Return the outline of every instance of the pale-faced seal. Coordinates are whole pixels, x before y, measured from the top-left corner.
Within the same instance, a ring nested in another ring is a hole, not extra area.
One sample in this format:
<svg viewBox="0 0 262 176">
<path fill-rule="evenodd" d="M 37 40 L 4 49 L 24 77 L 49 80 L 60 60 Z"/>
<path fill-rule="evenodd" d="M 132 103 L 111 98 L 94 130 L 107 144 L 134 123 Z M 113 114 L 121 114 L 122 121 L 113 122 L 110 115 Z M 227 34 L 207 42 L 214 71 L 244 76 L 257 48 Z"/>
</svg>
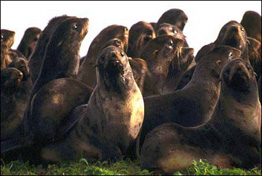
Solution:
<svg viewBox="0 0 262 176">
<path fill-rule="evenodd" d="M 129 33 L 128 46 L 127 54 L 128 56 L 133 58 L 140 57 L 140 55 L 143 49 L 147 43 L 156 37 L 156 35 L 154 29 L 151 24 L 144 21 L 139 21 L 131 26 Z"/>
<path fill-rule="evenodd" d="M 83 157 L 89 161 L 121 159 L 128 147 L 136 138 L 139 132 L 143 122 L 144 112 L 144 105 L 141 93 L 133 77 L 132 71 L 128 61 L 128 58 L 122 50 L 114 46 L 110 46 L 102 50 L 97 61 L 97 84 L 87 104 L 76 108 L 73 113 L 73 116 L 81 116 L 73 118 L 81 118 L 68 135 L 65 140 L 44 147 L 41 152 L 41 157 L 45 160 L 55 162 L 59 162 L 65 160 L 71 160 Z"/>
<path fill-rule="evenodd" d="M 158 173 L 166 173 L 171 174 L 178 170 L 184 170 L 192 164 L 193 160 L 205 159 L 212 164 L 220 167 L 218 168 L 231 168 L 238 167 L 248 169 L 261 165 L 260 151 L 261 143 L 261 105 L 258 99 L 258 93 L 256 80 L 254 72 L 250 64 L 241 59 L 234 59 L 225 66 L 220 77 L 222 81 L 221 91 L 219 99 L 211 119 L 207 124 L 195 127 L 183 127 L 174 123 L 165 124 L 158 127 L 148 134 L 142 148 L 140 160 L 142 169 L 154 170 Z"/>
<path fill-rule="evenodd" d="M 40 36 L 41 31 L 42 30 L 36 27 L 29 27 L 25 32 L 22 39 L 21 40 L 17 48 L 18 52 L 19 51 L 28 59 L 33 51 L 35 47 Z"/>
<path fill-rule="evenodd" d="M 83 62 L 80 66 L 79 73 L 77 77 L 78 80 L 93 88 L 95 87 L 96 83 L 96 70 L 93 66 L 96 64 L 97 54 L 98 56 L 100 50 L 104 47 L 105 43 L 114 38 L 118 38 L 119 39 L 123 42 L 124 46 L 124 50 L 126 53 L 128 46 L 128 37 L 129 31 L 126 26 L 118 25 L 110 25 L 102 30 L 93 40 L 91 43 L 86 56 Z"/>
</svg>

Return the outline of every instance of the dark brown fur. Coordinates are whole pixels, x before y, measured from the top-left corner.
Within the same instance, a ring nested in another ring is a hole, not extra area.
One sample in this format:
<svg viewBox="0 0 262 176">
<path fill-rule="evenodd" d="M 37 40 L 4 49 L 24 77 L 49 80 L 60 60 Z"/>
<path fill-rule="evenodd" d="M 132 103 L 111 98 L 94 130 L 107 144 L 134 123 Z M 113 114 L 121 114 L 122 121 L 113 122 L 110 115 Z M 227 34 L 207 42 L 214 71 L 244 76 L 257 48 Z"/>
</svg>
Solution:
<svg viewBox="0 0 262 176">
<path fill-rule="evenodd" d="M 247 36 L 254 38 L 261 42 L 261 17 L 257 12 L 251 11 L 246 11 L 243 16 L 241 22 L 241 24 L 245 29 L 247 33 Z"/>
<path fill-rule="evenodd" d="M 261 165 L 260 153 L 261 141 L 261 106 L 258 99 L 256 78 L 251 66 L 242 59 L 235 59 L 226 65 L 221 75 L 222 80 L 221 93 L 213 115 L 210 121 L 206 124 L 195 127 L 183 127 L 174 123 L 165 124 L 158 127 L 148 134 L 142 148 L 140 160 L 142 169 L 146 169 L 156 171 L 159 173 L 166 173 L 171 174 L 178 170 L 184 170 L 190 166 L 194 160 L 205 159 L 212 164 L 220 167 L 218 168 L 231 168 L 238 167 L 246 169 L 250 169 Z"/>
<path fill-rule="evenodd" d="M 241 51 L 231 47 L 227 46 L 219 46 L 207 55 L 202 58 L 197 64 L 195 71 L 191 80 L 184 89 L 175 92 L 162 95 L 147 97 L 144 99 L 145 103 L 145 117 L 144 121 L 140 140 L 140 144 L 142 144 L 147 133 L 156 127 L 164 123 L 173 122 L 180 124 L 180 125 L 190 127 L 200 125 L 210 120 L 211 116 L 213 112 L 219 96 L 220 90 L 219 74 L 224 64 L 231 59 L 241 56 Z"/>
<path fill-rule="evenodd" d="M 87 33 L 88 31 L 88 18 L 83 18 L 73 17 L 66 19 L 59 24 L 56 29 L 51 36 L 46 48 L 45 54 L 40 73 L 35 83 L 33 88 L 32 95 L 38 91 L 42 86 L 52 80 L 60 78 L 72 77 L 75 78 L 78 73 L 80 59 L 79 56 L 79 52 L 82 41 Z"/>
<path fill-rule="evenodd" d="M 48 145 L 41 150 L 41 157 L 45 160 L 53 162 L 58 162 L 66 160 L 73 160 L 82 157 L 86 158 L 90 162 L 101 160 L 109 160 L 114 161 L 121 158 L 125 154 L 128 147 L 135 139 L 139 132 L 143 119 L 143 101 L 141 93 L 134 80 L 131 68 L 128 62 L 128 58 L 122 50 L 114 46 L 110 46 L 102 50 L 102 51 L 97 62 L 97 74 L 98 83 L 87 105 L 83 105 L 76 108 L 73 113 L 72 118 L 80 119 L 72 130 L 64 140 L 60 142 Z M 123 75 L 125 79 L 122 79 Z"/>
<path fill-rule="evenodd" d="M 184 47 L 188 47 L 188 42 L 187 44 L 186 38 L 183 33 L 177 26 L 167 23 L 163 23 L 161 24 L 160 24 L 156 32 L 157 37 L 158 36 L 163 35 L 170 35 L 174 36 L 174 37 L 179 39 L 184 40 Z"/>
<path fill-rule="evenodd" d="M 128 56 L 133 58 L 138 57 L 140 57 L 140 55 L 147 43 L 149 42 L 156 37 L 156 35 L 154 29 L 151 24 L 144 21 L 140 21 L 135 24 L 131 26 L 129 33 L 128 46 L 127 54 Z"/>
<path fill-rule="evenodd" d="M 42 32 L 43 33 L 41 33 L 35 48 L 29 58 L 29 62 L 28 64 L 31 72 L 33 84 L 34 83 L 38 77 L 40 73 L 42 64 L 44 59 L 45 53 L 47 46 L 52 34 L 56 29 L 58 27 L 60 23 L 67 19 L 72 18 L 69 16 L 63 15 L 65 16 L 61 16 L 57 17 L 51 19 L 48 24 Z"/>
<path fill-rule="evenodd" d="M 162 14 L 162 15 L 159 19 L 157 23 L 157 30 L 159 26 L 159 25 L 163 23 L 167 23 L 177 26 L 182 32 L 184 28 L 186 23 L 187 23 L 188 19 L 187 15 L 185 14 L 183 10 L 179 9 L 171 9 L 169 10 Z"/>
<path fill-rule="evenodd" d="M 254 70 L 257 75 L 256 77 L 257 79 L 258 80 L 261 74 L 261 42 L 260 42 L 257 40 L 253 38 L 249 37 L 247 37 L 248 41 L 249 41 L 248 48 L 248 54 L 250 63 L 254 69 Z"/>
<path fill-rule="evenodd" d="M 35 47 L 40 36 L 41 31 L 42 30 L 36 27 L 29 27 L 25 32 L 22 39 L 21 40 L 17 48 L 18 52 L 19 51 L 28 59 L 33 51 Z"/>
<path fill-rule="evenodd" d="M 125 26 L 117 25 L 110 25 L 102 30 L 93 40 L 89 48 L 86 56 L 83 62 L 80 67 L 78 76 L 77 77 L 78 80 L 93 88 L 95 87 L 96 83 L 96 76 L 95 78 L 96 72 L 94 67 L 92 67 L 96 64 L 97 54 L 98 56 L 100 50 L 103 48 L 105 43 L 114 38 L 118 38 L 119 39 L 123 42 L 124 46 L 124 50 L 126 53 L 128 46 L 128 37 L 129 31 Z"/>
</svg>

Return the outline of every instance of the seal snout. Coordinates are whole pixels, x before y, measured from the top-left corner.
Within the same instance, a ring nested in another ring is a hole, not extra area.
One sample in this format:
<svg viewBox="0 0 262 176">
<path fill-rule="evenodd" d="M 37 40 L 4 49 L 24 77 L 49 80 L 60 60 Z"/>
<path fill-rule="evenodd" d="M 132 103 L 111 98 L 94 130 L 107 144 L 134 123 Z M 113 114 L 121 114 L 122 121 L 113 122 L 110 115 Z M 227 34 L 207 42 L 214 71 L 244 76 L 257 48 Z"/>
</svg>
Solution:
<svg viewBox="0 0 262 176">
<path fill-rule="evenodd" d="M 244 63 L 245 62 L 240 59 L 237 59 L 227 64 L 229 65 L 228 68 L 226 68 L 223 74 L 223 77 L 226 84 L 236 90 L 247 90 L 249 86 L 248 87 L 249 78 L 250 80 L 249 66 Z"/>
</svg>

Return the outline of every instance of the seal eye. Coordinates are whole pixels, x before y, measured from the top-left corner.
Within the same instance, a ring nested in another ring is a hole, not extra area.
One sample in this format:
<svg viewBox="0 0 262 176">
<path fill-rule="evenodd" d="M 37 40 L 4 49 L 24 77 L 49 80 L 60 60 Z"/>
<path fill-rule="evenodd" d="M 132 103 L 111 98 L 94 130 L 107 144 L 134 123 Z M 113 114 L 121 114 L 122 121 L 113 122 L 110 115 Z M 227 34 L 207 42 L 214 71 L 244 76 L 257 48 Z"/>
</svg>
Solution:
<svg viewBox="0 0 262 176">
<path fill-rule="evenodd" d="M 123 58 L 125 55 L 125 54 L 122 50 L 121 53 L 120 53 Z"/>
<path fill-rule="evenodd" d="M 229 56 L 228 54 L 230 61 L 232 59 L 233 55 L 233 53 L 231 52 L 229 52 Z"/>
<path fill-rule="evenodd" d="M 176 34 L 177 32 L 173 27 L 172 29 L 172 33 Z"/>
<path fill-rule="evenodd" d="M 244 32 L 244 28 L 242 27 L 239 29 L 243 32 Z"/>
<path fill-rule="evenodd" d="M 172 46 L 173 46 L 173 41 L 172 40 L 168 40 L 167 45 Z"/>
<path fill-rule="evenodd" d="M 249 72 L 252 72 L 253 71 L 249 64 L 246 64 L 246 66 Z"/>
<path fill-rule="evenodd" d="M 77 23 L 74 23 L 73 28 L 75 29 L 79 28 L 78 27 Z"/>
</svg>

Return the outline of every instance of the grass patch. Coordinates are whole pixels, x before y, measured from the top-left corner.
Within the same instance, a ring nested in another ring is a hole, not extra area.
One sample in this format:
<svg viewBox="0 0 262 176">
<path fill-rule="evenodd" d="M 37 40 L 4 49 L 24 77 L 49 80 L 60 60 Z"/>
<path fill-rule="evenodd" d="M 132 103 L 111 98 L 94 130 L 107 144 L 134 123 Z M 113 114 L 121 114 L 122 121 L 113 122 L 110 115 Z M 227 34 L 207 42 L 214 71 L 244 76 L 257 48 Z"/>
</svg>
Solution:
<svg viewBox="0 0 262 176">
<path fill-rule="evenodd" d="M 57 164 L 48 165 L 48 168 L 43 168 L 42 165 L 34 166 L 35 165 L 30 166 L 28 162 L 24 163 L 20 163 L 19 161 L 13 161 L 6 164 L 2 161 L 1 170 L 1 175 L 151 175 L 152 173 L 146 170 L 141 170 L 139 165 L 139 161 L 133 161 L 127 160 L 114 163 L 102 162 L 97 162 L 93 164 L 88 163 L 86 159 L 81 159 L 77 162 L 65 162 Z M 173 174 L 178 175 L 261 175 L 261 170 L 257 168 L 252 169 L 247 171 L 239 168 L 233 169 L 219 169 L 215 166 L 208 163 L 204 161 L 200 160 L 198 163 L 194 161 L 190 167 L 185 171 L 179 171 Z"/>
</svg>

